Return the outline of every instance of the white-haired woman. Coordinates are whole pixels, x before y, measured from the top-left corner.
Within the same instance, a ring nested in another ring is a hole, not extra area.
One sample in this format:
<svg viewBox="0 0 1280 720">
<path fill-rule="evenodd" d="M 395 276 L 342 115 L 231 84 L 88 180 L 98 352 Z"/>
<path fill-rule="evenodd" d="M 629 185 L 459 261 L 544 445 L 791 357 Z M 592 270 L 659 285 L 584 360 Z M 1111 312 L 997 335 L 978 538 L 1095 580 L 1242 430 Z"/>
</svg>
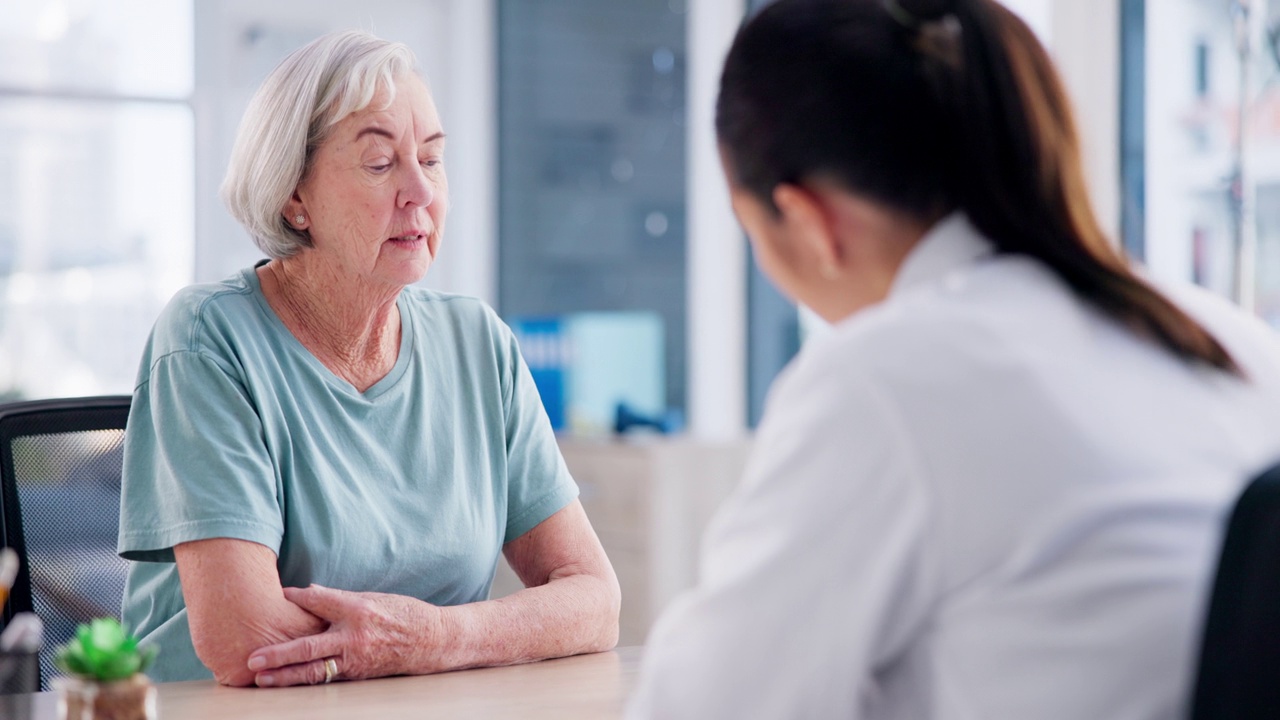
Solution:
<svg viewBox="0 0 1280 720">
<path fill-rule="evenodd" d="M 282 686 L 503 664 L 609 649 L 616 643 L 619 591 L 615 575 L 586 517 L 513 336 L 491 310 L 476 300 L 409 287 L 425 275 L 439 247 L 447 206 L 443 133 L 434 104 L 407 48 L 356 31 L 325 36 L 291 54 L 269 76 L 246 110 L 223 190 L 223 198 L 269 259 L 220 283 L 187 287 L 164 310 L 145 349 L 127 432 L 119 550 L 131 563 L 123 610 L 128 626 L 163 652 L 154 674 L 160 681 L 212 677 L 227 685 Z M 486 601 L 500 551 L 528 588 L 502 600 Z"/>
</svg>

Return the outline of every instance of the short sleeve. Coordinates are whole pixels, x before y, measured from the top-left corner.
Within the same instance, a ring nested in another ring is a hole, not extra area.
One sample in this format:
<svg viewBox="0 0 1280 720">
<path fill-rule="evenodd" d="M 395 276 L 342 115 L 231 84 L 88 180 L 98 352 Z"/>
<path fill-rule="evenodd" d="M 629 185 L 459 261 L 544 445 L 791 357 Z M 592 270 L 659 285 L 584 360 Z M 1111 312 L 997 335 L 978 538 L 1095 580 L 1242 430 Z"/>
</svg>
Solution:
<svg viewBox="0 0 1280 720">
<path fill-rule="evenodd" d="M 507 463 L 508 510 L 504 544 L 515 540 L 566 506 L 578 496 L 578 489 L 563 460 L 554 432 L 528 368 L 519 352 L 514 336 L 505 325 L 501 325 L 502 353 L 505 357 L 503 397 L 504 402 Z"/>
<path fill-rule="evenodd" d="M 260 543 L 278 552 L 284 531 L 275 471 L 264 441 L 261 421 L 244 387 L 224 365 L 208 354 L 185 349 L 155 359 L 136 389 L 126 431 L 118 551 L 126 560 L 172 562 L 174 545 L 209 538 L 234 538 Z"/>
</svg>

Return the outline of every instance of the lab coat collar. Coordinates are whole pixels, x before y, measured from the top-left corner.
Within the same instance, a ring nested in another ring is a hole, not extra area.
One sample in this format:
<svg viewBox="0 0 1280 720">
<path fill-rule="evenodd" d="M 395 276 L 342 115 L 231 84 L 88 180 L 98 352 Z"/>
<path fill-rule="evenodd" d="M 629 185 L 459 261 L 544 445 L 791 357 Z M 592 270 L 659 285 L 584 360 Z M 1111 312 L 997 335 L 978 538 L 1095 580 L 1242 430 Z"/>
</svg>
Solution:
<svg viewBox="0 0 1280 720">
<path fill-rule="evenodd" d="M 934 225 L 908 254 L 893 281 L 888 295 L 893 296 L 909 289 L 936 281 L 955 269 L 969 265 L 979 258 L 993 254 L 995 250 L 994 244 L 976 229 L 963 212 L 955 211 Z"/>
</svg>

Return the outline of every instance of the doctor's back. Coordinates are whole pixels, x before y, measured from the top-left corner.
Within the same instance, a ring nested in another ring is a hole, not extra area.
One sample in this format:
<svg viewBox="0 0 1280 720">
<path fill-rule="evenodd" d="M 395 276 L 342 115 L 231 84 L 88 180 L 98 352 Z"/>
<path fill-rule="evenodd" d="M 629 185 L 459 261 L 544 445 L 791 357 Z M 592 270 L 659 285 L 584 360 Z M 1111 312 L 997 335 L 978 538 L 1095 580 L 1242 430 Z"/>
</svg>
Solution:
<svg viewBox="0 0 1280 720">
<path fill-rule="evenodd" d="M 991 0 L 779 0 L 742 28 L 726 63 L 716 124 L 735 208 L 751 239 L 757 263 L 782 291 L 832 322 L 831 330 L 810 340 L 772 387 L 746 474 L 704 537 L 699 585 L 673 603 L 651 632 L 630 717 L 993 720 L 1169 719 L 1186 717 L 1206 602 L 1227 513 L 1246 480 L 1280 458 L 1280 342 L 1270 327 L 1194 287 L 1157 286 L 1130 269 L 1097 228 L 1084 196 L 1074 131 L 1048 57 L 1025 25 Z"/>
<path fill-rule="evenodd" d="M 1273 330 L 1207 293 L 1189 290 L 1166 293 L 1216 337 L 1240 365 L 1245 379 L 1181 361 L 1084 304 L 1036 261 L 983 255 L 931 275 L 921 266 L 949 243 L 983 245 L 964 220 L 956 217 L 937 227 L 909 257 L 888 300 L 813 343 L 779 384 L 754 468 L 782 478 L 778 491 L 808 494 L 789 531 L 825 526 L 836 530 L 800 555 L 816 586 L 843 598 L 829 615 L 802 613 L 796 631 L 838 658 L 868 718 L 1183 718 L 1189 701 L 1207 596 L 1228 511 L 1246 481 L 1280 456 L 1280 345 Z M 715 537 L 737 534 L 737 557 L 769 552 L 749 528 L 719 526 Z M 775 489 L 748 477 L 742 494 L 760 501 Z M 799 449 L 781 439 L 807 426 L 812 434 Z M 813 485 L 786 470 L 805 465 L 817 471 Z"/>
<path fill-rule="evenodd" d="M 942 222 L 912 253 L 887 300 L 811 341 L 773 387 L 746 476 L 706 534 L 699 587 L 677 601 L 652 632 L 635 716 L 668 717 L 991 719 L 1185 718 L 1210 583 L 1227 513 L 1247 479 L 1280 457 L 1280 345 L 1271 329 L 1202 291 L 1182 290 L 1172 297 L 1228 349 L 1247 377 L 1187 364 L 1086 306 L 1033 259 L 995 256 L 962 216 Z"/>
</svg>

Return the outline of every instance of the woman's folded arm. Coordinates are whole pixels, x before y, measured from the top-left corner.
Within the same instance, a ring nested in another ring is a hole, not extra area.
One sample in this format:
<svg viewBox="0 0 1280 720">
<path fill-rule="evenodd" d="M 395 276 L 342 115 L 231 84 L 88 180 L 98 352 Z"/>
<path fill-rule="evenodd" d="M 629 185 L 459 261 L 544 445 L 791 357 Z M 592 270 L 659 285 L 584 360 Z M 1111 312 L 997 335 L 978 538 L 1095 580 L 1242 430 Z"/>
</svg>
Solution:
<svg viewBox="0 0 1280 720">
<path fill-rule="evenodd" d="M 178 544 L 174 549 L 194 647 L 198 657 L 213 673 L 219 684 L 248 687 L 254 683 L 255 673 L 248 669 L 247 660 L 250 654 L 259 648 L 322 632 L 327 623 L 285 598 L 277 568 L 277 557 L 271 549 L 258 543 L 237 539 L 218 538 Z"/>
<path fill-rule="evenodd" d="M 338 678 L 347 679 L 430 673 L 463 668 L 511 664 L 611 649 L 617 643 L 620 594 L 616 576 L 579 502 L 575 501 L 505 547 L 504 554 L 527 588 L 510 596 L 495 600 L 444 607 L 397 595 L 349 592 L 316 586 L 284 589 L 284 596 L 328 624 L 326 631 L 261 649 L 251 654 L 248 665 L 259 671 L 255 682 L 263 686 L 310 684 L 325 681 L 325 659 L 333 659 Z"/>
<path fill-rule="evenodd" d="M 454 668 L 505 664 L 612 649 L 617 643 L 621 596 L 616 575 L 580 503 L 576 500 L 504 548 L 507 561 L 527 588 L 509 596 L 488 602 L 445 608 L 446 625 L 452 628 L 455 642 L 447 648 L 446 664 Z"/>
</svg>

